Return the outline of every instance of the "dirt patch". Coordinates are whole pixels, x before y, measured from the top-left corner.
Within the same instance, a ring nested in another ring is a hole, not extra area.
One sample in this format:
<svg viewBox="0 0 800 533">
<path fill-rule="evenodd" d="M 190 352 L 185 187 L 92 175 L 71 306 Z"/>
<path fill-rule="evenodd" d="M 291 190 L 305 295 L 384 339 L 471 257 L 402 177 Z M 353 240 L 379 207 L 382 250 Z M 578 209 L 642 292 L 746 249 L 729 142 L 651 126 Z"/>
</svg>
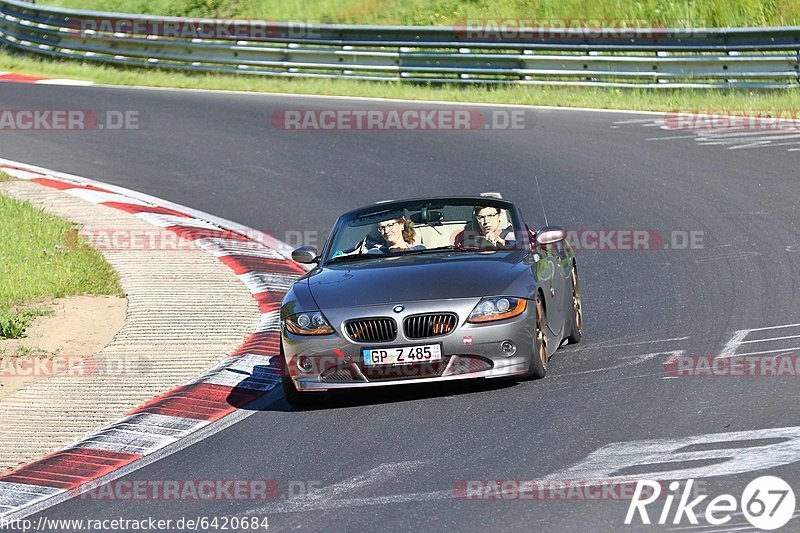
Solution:
<svg viewBox="0 0 800 533">
<path fill-rule="evenodd" d="M 27 337 L 20 339 L 0 340 L 0 400 L 27 384 L 67 370 L 104 348 L 125 323 L 127 308 L 127 299 L 113 296 L 72 296 L 64 298 L 40 302 L 34 307 L 53 311 L 46 316 L 35 317 L 27 330 Z"/>
</svg>

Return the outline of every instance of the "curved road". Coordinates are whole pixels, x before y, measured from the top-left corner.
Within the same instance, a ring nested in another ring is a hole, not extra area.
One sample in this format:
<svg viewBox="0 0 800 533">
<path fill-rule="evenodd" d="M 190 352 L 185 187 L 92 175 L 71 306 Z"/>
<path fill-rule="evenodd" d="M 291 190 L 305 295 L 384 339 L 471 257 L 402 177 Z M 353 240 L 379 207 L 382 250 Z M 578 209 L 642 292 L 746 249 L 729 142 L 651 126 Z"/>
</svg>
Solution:
<svg viewBox="0 0 800 533">
<path fill-rule="evenodd" d="M 432 108 L 436 106 L 280 96 L 91 87 L 79 88 L 0 84 L 3 108 L 125 110 L 139 112 L 139 130 L 69 132 L 0 132 L 0 156 L 122 185 L 265 230 L 289 242 L 304 232 L 322 240 L 338 213 L 374 201 L 409 196 L 459 194 L 497 190 L 520 205 L 532 226 L 543 224 L 533 176 L 541 178 L 550 222 L 570 228 L 651 230 L 667 244 L 691 231 L 703 238 L 694 249 L 579 251 L 586 319 L 585 339 L 579 346 L 566 346 L 553 357 L 547 379 L 517 384 L 467 384 L 337 395 L 324 410 L 293 411 L 278 393 L 257 412 L 225 430 L 127 476 L 127 480 L 274 479 L 282 488 L 319 487 L 313 497 L 260 501 L 68 501 L 41 513 L 51 518 L 172 518 L 204 516 L 269 516 L 270 529 L 364 530 L 368 529 L 614 531 L 623 527 L 628 502 L 610 500 L 478 501 L 453 498 L 453 488 L 466 480 L 576 480 L 661 472 L 664 479 L 700 478 L 707 493 L 740 495 L 749 481 L 763 474 L 778 475 L 800 490 L 799 380 L 789 377 L 673 377 L 663 367 L 670 355 L 713 357 L 728 352 L 795 353 L 800 327 L 762 329 L 739 335 L 739 346 L 730 342 L 739 330 L 800 324 L 797 278 L 800 253 L 797 155 L 780 146 L 738 149 L 699 143 L 691 133 L 664 131 L 647 123 L 656 117 L 618 113 L 527 109 L 522 130 L 434 131 L 286 132 L 270 126 L 271 113 L 286 109 L 343 109 Z M 722 529 L 748 526 L 740 512 Z M 785 528 L 800 528 L 797 517 Z M 662 504 L 650 512 L 657 520 Z"/>
</svg>

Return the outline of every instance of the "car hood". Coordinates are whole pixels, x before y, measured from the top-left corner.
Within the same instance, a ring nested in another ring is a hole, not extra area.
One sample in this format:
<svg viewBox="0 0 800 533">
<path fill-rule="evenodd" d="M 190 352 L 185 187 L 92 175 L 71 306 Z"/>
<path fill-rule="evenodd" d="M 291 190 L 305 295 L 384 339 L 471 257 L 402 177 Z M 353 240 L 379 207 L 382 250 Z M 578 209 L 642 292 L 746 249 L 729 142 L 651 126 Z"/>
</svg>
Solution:
<svg viewBox="0 0 800 533">
<path fill-rule="evenodd" d="M 486 253 L 471 253 L 423 254 L 363 260 L 327 265 L 310 272 L 307 279 L 312 296 L 321 310 L 334 308 L 439 299 L 481 297 L 490 294 L 501 294 L 513 279 L 519 267 L 530 268 L 521 263 L 526 254 L 521 251 L 501 251 Z"/>
</svg>

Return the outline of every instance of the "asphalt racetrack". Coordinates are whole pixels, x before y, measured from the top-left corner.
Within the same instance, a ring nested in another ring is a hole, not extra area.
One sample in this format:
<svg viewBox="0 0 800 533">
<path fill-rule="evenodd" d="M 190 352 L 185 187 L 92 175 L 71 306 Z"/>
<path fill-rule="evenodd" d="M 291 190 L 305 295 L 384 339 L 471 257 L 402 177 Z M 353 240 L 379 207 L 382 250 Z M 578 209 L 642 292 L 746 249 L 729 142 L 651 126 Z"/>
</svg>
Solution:
<svg viewBox="0 0 800 533">
<path fill-rule="evenodd" d="M 776 474 L 800 490 L 800 381 L 797 376 L 690 376 L 668 371 L 667 362 L 681 356 L 700 361 L 733 354 L 789 355 L 800 352 L 799 260 L 800 227 L 798 154 L 790 146 L 713 144 L 689 131 L 668 131 L 653 125 L 658 116 L 566 110 L 525 109 L 522 129 L 482 129 L 466 131 L 287 131 L 275 128 L 270 118 L 286 110 L 437 109 L 434 105 L 280 96 L 88 87 L 66 87 L 0 84 L 2 108 L 134 111 L 139 120 L 137 129 L 74 131 L 0 131 L 0 156 L 121 185 L 261 229 L 291 244 L 322 244 L 335 218 L 344 211 L 384 199 L 498 191 L 521 207 L 532 227 L 544 225 L 533 175 L 540 177 L 549 222 L 580 232 L 587 249 L 577 250 L 585 310 L 585 339 L 577 346 L 565 346 L 552 358 L 546 379 L 521 383 L 468 383 L 339 394 L 318 410 L 292 410 L 277 391 L 252 414 L 230 427 L 128 475 L 126 480 L 276 480 L 284 494 L 276 500 L 218 499 L 207 501 L 76 498 L 41 512 L 49 518 L 94 518 L 269 517 L 270 530 L 309 529 L 339 531 L 388 530 L 520 531 L 729 530 L 751 527 L 738 508 L 726 525 L 680 523 L 661 526 L 623 525 L 629 501 L 611 496 L 593 499 L 549 493 L 537 498 L 467 498 L 457 489 L 489 481 L 556 480 L 567 484 L 626 475 L 660 479 L 695 479 L 709 495 L 740 494 L 752 479 Z M 608 232 L 647 231 L 648 249 L 637 249 L 610 237 Z M 649 518 L 657 522 L 663 503 L 653 503 Z M 797 516 L 783 528 L 798 531 Z"/>
</svg>

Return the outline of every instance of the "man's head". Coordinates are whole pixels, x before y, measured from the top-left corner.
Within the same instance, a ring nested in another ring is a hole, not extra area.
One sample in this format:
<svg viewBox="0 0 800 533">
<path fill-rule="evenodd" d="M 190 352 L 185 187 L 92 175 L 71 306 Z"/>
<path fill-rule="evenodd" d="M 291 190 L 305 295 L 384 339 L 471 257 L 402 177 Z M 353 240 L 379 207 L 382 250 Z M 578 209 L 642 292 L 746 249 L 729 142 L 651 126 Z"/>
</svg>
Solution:
<svg viewBox="0 0 800 533">
<path fill-rule="evenodd" d="M 500 226 L 500 211 L 498 208 L 489 206 L 482 207 L 480 206 L 476 206 L 473 211 L 474 216 L 478 223 L 478 227 L 483 235 L 496 234 L 499 232 Z"/>
</svg>

